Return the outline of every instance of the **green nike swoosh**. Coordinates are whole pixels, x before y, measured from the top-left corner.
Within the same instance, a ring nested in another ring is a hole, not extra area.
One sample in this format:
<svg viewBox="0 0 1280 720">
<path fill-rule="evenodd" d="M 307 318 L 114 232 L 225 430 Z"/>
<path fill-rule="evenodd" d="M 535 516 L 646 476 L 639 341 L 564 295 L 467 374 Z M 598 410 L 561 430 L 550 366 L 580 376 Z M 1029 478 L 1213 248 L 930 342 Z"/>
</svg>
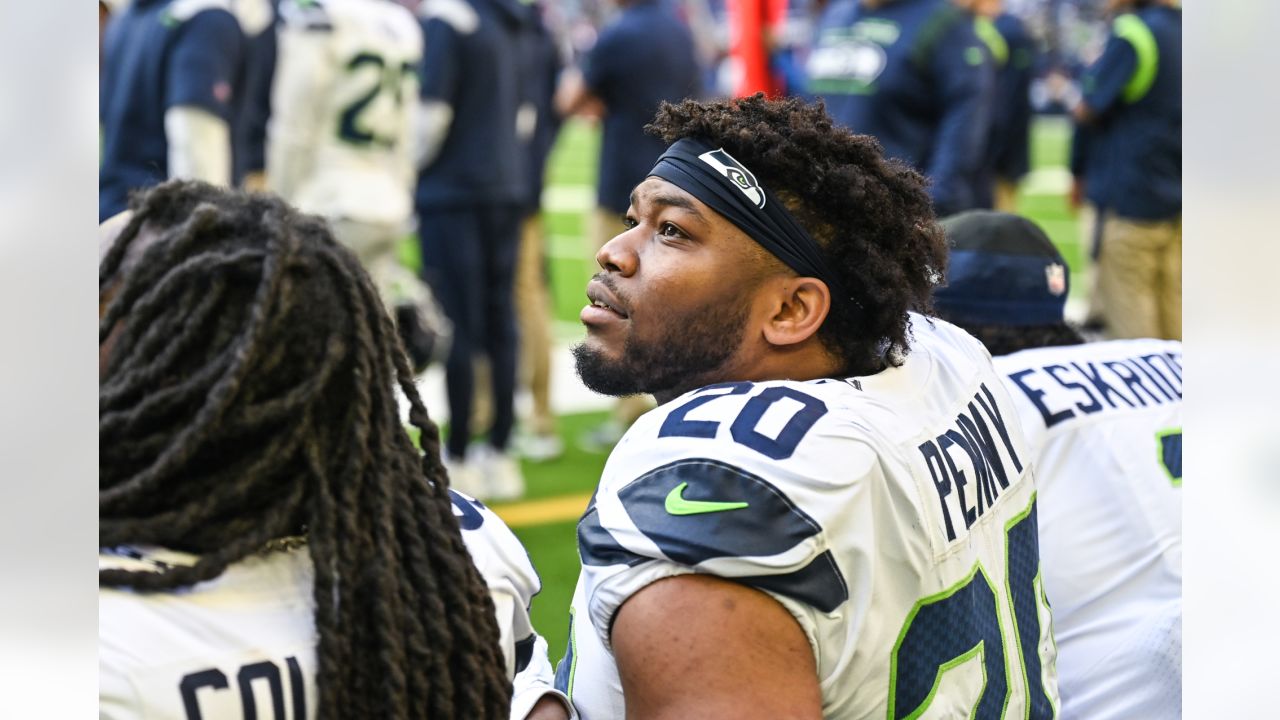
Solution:
<svg viewBox="0 0 1280 720">
<path fill-rule="evenodd" d="M 666 496 L 664 506 L 667 514 L 681 516 L 720 512 L 739 509 L 748 507 L 748 502 L 728 502 L 687 500 L 681 496 L 687 486 L 687 482 L 682 482 L 671 490 Z"/>
</svg>

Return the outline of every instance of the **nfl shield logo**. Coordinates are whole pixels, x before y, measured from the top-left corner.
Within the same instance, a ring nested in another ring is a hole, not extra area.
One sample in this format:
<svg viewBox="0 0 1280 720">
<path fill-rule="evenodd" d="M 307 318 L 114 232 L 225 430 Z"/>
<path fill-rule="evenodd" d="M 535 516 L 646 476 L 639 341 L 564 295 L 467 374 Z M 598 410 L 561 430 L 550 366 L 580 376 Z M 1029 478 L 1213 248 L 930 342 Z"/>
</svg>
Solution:
<svg viewBox="0 0 1280 720">
<path fill-rule="evenodd" d="M 1054 263 L 1049 265 L 1045 268 L 1045 272 L 1048 290 L 1053 296 L 1059 296 L 1066 292 L 1066 275 L 1064 265 Z"/>
</svg>

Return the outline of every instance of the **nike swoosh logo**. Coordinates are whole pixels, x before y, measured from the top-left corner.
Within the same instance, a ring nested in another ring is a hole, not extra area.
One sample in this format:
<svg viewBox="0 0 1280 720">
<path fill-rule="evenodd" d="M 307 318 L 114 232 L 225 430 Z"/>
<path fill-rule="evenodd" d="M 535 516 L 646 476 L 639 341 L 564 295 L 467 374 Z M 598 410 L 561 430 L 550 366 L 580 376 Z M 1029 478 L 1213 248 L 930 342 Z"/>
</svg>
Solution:
<svg viewBox="0 0 1280 720">
<path fill-rule="evenodd" d="M 664 506 L 667 514 L 679 516 L 703 514 L 740 509 L 748 507 L 748 502 L 728 502 L 688 500 L 681 496 L 687 486 L 687 482 L 682 482 L 671 490 L 666 496 Z"/>
</svg>

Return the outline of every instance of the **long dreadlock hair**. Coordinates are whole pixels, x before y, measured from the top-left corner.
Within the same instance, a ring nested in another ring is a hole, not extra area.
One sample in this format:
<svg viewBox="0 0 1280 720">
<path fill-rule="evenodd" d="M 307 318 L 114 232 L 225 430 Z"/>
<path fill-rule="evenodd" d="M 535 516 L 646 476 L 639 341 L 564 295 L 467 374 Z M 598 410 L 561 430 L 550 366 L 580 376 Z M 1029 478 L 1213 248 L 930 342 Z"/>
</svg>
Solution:
<svg viewBox="0 0 1280 720">
<path fill-rule="evenodd" d="M 100 385 L 100 548 L 141 542 L 196 553 L 199 562 L 155 572 L 100 570 L 99 584 L 162 592 L 218 577 L 228 565 L 262 549 L 272 539 L 304 533 L 313 559 L 320 718 L 507 718 L 510 696 L 493 603 L 463 544 L 440 458 L 440 436 L 418 394 L 394 326 L 364 270 L 318 218 L 297 213 L 275 197 L 222 190 L 203 183 L 171 181 L 131 198 L 133 216 L 99 265 L 100 298 L 110 298 L 100 323 L 100 345 L 111 343 Z M 408 398 L 410 422 L 421 431 L 421 455 L 402 425 L 395 386 Z M 128 253 L 144 227 L 157 241 Z"/>
</svg>

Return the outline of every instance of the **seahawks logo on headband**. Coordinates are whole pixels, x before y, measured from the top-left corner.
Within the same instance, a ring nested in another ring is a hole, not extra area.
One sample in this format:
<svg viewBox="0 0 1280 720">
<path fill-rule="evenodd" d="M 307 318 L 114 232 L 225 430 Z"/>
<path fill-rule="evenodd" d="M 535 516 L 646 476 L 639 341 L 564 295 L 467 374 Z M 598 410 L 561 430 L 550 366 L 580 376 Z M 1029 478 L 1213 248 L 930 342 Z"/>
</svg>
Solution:
<svg viewBox="0 0 1280 720">
<path fill-rule="evenodd" d="M 722 148 L 701 154 L 698 157 L 725 177 L 759 208 L 764 208 L 766 200 L 764 192 L 751 172 Z"/>
</svg>

